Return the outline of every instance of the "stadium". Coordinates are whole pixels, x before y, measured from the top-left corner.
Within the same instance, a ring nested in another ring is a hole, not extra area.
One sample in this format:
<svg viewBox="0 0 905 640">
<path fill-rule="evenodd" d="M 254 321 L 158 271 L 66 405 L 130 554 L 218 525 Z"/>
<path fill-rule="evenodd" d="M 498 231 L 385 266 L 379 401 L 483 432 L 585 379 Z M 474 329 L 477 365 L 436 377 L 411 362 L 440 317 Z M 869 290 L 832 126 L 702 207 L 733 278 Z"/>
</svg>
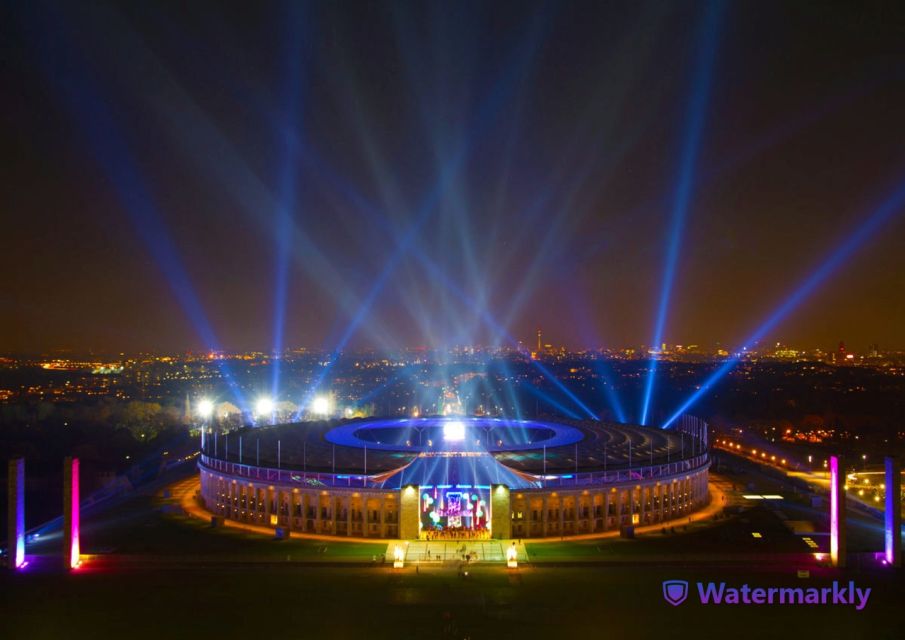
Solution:
<svg viewBox="0 0 905 640">
<path fill-rule="evenodd" d="M 226 435 L 206 432 L 199 462 L 201 483 L 200 500 L 213 516 L 293 532 L 344 537 L 401 539 L 538 538 L 601 533 L 617 530 L 630 536 L 634 527 L 656 524 L 691 514 L 709 502 L 707 425 L 694 417 L 682 417 L 676 429 L 666 430 L 617 423 L 522 420 L 448 416 L 404 419 L 370 419 L 335 422 L 307 422 L 246 429 Z"/>
</svg>

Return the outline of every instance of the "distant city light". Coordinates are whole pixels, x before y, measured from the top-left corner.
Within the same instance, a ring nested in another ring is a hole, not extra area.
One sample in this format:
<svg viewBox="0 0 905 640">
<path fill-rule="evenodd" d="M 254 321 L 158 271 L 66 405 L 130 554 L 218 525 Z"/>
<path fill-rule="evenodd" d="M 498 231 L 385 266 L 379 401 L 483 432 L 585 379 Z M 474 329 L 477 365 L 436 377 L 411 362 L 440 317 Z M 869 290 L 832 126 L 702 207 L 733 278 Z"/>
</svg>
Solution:
<svg viewBox="0 0 905 640">
<path fill-rule="evenodd" d="M 206 398 L 199 400 L 197 407 L 197 415 L 204 419 L 210 418 L 213 413 L 214 409 L 214 405 L 212 401 Z"/>
</svg>

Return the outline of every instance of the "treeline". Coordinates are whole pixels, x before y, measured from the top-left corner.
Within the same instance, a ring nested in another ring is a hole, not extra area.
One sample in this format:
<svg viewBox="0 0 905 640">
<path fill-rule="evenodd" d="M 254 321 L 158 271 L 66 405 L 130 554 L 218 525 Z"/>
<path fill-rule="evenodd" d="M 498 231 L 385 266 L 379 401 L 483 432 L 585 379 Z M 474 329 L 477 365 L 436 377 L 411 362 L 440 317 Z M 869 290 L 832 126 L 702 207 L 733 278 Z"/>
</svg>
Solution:
<svg viewBox="0 0 905 640">
<path fill-rule="evenodd" d="M 128 430 L 136 439 L 145 440 L 154 439 L 160 431 L 172 429 L 185 428 L 184 409 L 176 405 L 137 400 L 120 400 L 113 398 L 105 398 L 96 401 L 72 403 L 54 403 L 43 401 L 32 403 L 7 403 L 0 405 L 0 425 L 51 426 L 86 425 L 94 425 Z"/>
</svg>

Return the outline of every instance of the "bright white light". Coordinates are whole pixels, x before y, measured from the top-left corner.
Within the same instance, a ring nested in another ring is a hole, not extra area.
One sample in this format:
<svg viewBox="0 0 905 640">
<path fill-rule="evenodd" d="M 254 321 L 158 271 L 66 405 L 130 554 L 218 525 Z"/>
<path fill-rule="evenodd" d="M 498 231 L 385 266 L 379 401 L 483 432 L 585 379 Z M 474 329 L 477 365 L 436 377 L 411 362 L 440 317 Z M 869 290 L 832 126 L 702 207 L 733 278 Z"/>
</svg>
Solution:
<svg viewBox="0 0 905 640">
<path fill-rule="evenodd" d="M 273 401 L 269 398 L 265 397 L 259 398 L 256 404 L 255 411 L 257 416 L 265 416 L 273 413 L 274 406 Z"/>
<path fill-rule="evenodd" d="M 510 546 L 507 550 L 507 568 L 517 568 L 518 565 L 517 560 L 517 550 L 513 542 L 513 546 Z"/>
<path fill-rule="evenodd" d="M 463 422 L 459 421 L 449 421 L 444 423 L 443 430 L 443 436 L 445 441 L 462 441 L 465 437 L 465 426 Z"/>
<path fill-rule="evenodd" d="M 311 404 L 311 410 L 314 414 L 321 415 L 327 415 L 330 411 L 330 399 L 326 396 L 319 396 L 314 398 Z"/>
<path fill-rule="evenodd" d="M 214 409 L 214 405 L 212 401 L 206 398 L 204 398 L 198 402 L 196 411 L 198 416 L 204 419 L 209 418 L 212 414 Z"/>
</svg>

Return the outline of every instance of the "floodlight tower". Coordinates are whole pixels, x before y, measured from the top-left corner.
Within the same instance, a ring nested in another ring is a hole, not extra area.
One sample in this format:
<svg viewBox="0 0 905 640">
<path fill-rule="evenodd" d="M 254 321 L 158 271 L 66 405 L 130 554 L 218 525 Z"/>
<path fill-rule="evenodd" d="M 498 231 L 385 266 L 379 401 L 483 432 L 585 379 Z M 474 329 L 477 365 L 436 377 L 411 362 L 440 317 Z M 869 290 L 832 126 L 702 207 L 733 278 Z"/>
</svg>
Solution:
<svg viewBox="0 0 905 640">
<path fill-rule="evenodd" d="M 265 416 L 269 416 L 269 424 L 272 424 L 274 420 L 275 405 L 272 399 L 268 397 L 260 397 L 255 406 L 255 414 L 258 419 Z"/>
<path fill-rule="evenodd" d="M 204 453 L 205 443 L 205 432 L 209 427 L 209 423 L 214 411 L 214 404 L 209 398 L 202 398 L 197 404 L 196 414 L 201 420 L 201 449 Z"/>
</svg>

